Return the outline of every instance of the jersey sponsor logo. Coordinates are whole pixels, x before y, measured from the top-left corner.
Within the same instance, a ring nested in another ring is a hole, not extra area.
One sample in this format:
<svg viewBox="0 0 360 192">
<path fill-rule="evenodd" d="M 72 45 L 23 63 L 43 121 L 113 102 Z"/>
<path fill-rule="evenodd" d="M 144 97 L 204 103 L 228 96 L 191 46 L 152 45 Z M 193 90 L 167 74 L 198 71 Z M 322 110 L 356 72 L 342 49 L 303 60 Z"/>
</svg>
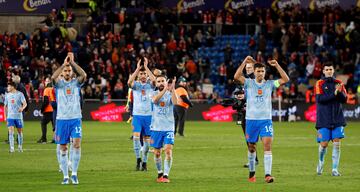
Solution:
<svg viewBox="0 0 360 192">
<path fill-rule="evenodd" d="M 142 88 L 141 93 L 142 95 L 146 95 L 146 91 L 143 89 Z"/>
<path fill-rule="evenodd" d="M 162 107 L 165 107 L 165 102 L 160 102 L 160 104 L 158 104 Z"/>
<path fill-rule="evenodd" d="M 11 99 L 11 103 L 14 104 L 15 104 L 15 99 Z"/>
</svg>

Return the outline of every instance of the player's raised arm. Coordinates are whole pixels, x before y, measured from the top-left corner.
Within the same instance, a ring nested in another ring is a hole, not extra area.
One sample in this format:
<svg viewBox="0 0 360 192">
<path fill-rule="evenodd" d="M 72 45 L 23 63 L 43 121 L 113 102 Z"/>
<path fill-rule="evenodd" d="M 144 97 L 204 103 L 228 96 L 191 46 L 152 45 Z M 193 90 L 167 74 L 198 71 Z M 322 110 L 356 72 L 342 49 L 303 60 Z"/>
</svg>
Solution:
<svg viewBox="0 0 360 192">
<path fill-rule="evenodd" d="M 278 80 L 279 84 L 281 85 L 287 83 L 289 80 L 289 78 L 285 71 L 283 70 L 276 60 L 272 60 L 268 61 L 269 64 L 277 69 L 280 74 L 281 78 L 279 79 Z"/>
<path fill-rule="evenodd" d="M 69 65 L 69 58 L 70 60 L 69 56 L 67 56 L 64 61 L 63 65 L 62 65 L 57 69 L 56 70 L 53 74 L 51 78 L 52 81 L 55 85 L 58 82 L 59 78 L 59 77 L 61 74 L 64 68 L 64 67 Z"/>
<path fill-rule="evenodd" d="M 161 99 L 168 89 L 165 87 L 165 88 L 156 95 L 155 95 L 152 97 L 153 103 L 157 104 L 160 99 Z M 169 81 L 168 79 L 167 82 Z"/>
<path fill-rule="evenodd" d="M 170 87 L 169 86 L 169 90 L 172 94 L 171 100 L 172 100 L 173 105 L 176 105 L 177 103 L 177 97 L 175 89 L 176 79 L 176 78 L 175 76 Z"/>
<path fill-rule="evenodd" d="M 79 83 L 83 83 L 86 79 L 87 75 L 85 71 L 76 63 L 75 64 L 74 57 L 74 56 L 72 52 L 69 52 L 68 55 L 70 59 L 70 63 L 69 63 L 72 67 L 75 73 L 78 75 L 77 78 L 79 82 Z"/>
<path fill-rule="evenodd" d="M 246 83 L 245 82 L 245 77 L 243 73 L 243 71 L 247 63 L 251 63 L 253 64 L 257 62 L 250 56 L 247 56 L 237 70 L 234 76 L 234 80 L 236 80 L 240 82 L 242 84 Z"/>
<path fill-rule="evenodd" d="M 148 60 L 145 56 L 144 59 L 144 67 L 147 74 L 152 82 L 153 84 L 156 80 L 156 77 L 155 76 L 148 67 Z"/>
<path fill-rule="evenodd" d="M 131 89 L 134 85 L 134 82 L 140 71 L 141 67 L 140 65 L 141 61 L 140 59 L 137 64 L 137 67 L 133 74 L 131 74 L 128 80 L 128 85 Z"/>
</svg>

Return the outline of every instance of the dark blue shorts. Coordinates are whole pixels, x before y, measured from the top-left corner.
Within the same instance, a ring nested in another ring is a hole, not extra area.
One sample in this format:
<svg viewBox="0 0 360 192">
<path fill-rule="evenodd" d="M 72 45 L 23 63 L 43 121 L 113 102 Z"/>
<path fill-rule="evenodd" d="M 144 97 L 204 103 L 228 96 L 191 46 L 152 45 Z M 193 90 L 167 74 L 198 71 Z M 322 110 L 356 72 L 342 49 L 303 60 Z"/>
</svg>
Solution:
<svg viewBox="0 0 360 192">
<path fill-rule="evenodd" d="M 262 139 L 262 137 L 273 137 L 273 131 L 272 120 L 246 120 L 246 138 L 247 142 L 251 143 L 255 143 L 258 141 L 259 135 Z"/>
<path fill-rule="evenodd" d="M 81 119 L 77 119 L 65 120 L 58 119 L 56 122 L 55 140 L 56 144 L 68 144 L 70 141 L 70 137 L 73 138 L 81 138 L 82 136 L 82 128 Z"/>
<path fill-rule="evenodd" d="M 133 128 L 133 132 L 137 132 L 142 134 L 144 136 L 150 136 L 151 134 L 150 130 L 151 120 L 152 117 L 150 116 L 146 116 L 134 115 L 132 121 Z"/>
<path fill-rule="evenodd" d="M 7 127 L 23 128 L 23 120 L 21 119 L 7 119 Z"/>
<path fill-rule="evenodd" d="M 151 134 L 151 139 L 150 144 L 151 142 L 151 147 L 153 147 L 157 149 L 161 149 L 164 145 L 169 144 L 173 145 L 174 143 L 174 131 L 152 131 Z"/>
<path fill-rule="evenodd" d="M 326 128 L 322 128 L 318 129 L 317 134 L 317 141 L 318 143 L 323 142 L 327 142 L 334 139 L 341 139 L 345 137 L 344 131 L 344 127 L 340 126 L 342 127 L 337 127 L 333 129 Z"/>
</svg>

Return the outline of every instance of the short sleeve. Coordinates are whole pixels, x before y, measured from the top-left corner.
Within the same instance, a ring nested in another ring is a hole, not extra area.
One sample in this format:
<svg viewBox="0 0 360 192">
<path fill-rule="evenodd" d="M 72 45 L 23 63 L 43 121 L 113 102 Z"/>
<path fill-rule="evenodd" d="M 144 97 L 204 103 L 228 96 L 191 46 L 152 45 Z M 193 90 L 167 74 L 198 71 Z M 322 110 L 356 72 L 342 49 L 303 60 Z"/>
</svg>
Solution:
<svg viewBox="0 0 360 192">
<path fill-rule="evenodd" d="M 20 92 L 20 97 L 21 103 L 24 103 L 26 100 L 23 93 Z"/>
<path fill-rule="evenodd" d="M 134 90 L 138 90 L 138 89 L 140 85 L 140 83 L 136 81 L 135 81 L 133 86 L 131 88 Z"/>
<path fill-rule="evenodd" d="M 4 105 L 7 106 L 9 104 L 7 103 L 8 101 L 7 97 L 7 93 L 5 94 Z"/>
<path fill-rule="evenodd" d="M 185 89 L 181 87 L 177 89 L 176 90 L 176 94 L 179 96 L 183 96 L 183 95 L 187 96 L 187 93 Z"/>
<path fill-rule="evenodd" d="M 64 87 L 64 81 L 65 80 L 61 79 L 55 84 L 55 87 L 60 88 Z"/>
<path fill-rule="evenodd" d="M 250 86 L 251 84 L 251 80 L 253 80 L 249 78 L 245 78 L 244 88 L 246 89 L 247 88 L 252 87 Z"/>
</svg>

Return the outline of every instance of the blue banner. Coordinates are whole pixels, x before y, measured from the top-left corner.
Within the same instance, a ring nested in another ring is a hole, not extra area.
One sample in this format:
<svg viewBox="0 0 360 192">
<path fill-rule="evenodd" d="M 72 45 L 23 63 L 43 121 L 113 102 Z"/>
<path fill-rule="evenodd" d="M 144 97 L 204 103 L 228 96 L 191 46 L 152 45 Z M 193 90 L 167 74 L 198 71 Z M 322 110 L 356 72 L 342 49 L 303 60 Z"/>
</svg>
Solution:
<svg viewBox="0 0 360 192">
<path fill-rule="evenodd" d="M 15 14 L 46 14 L 50 13 L 52 9 L 58 9 L 62 6 L 66 7 L 66 0 L 0 0 L 0 13 Z"/>
</svg>

